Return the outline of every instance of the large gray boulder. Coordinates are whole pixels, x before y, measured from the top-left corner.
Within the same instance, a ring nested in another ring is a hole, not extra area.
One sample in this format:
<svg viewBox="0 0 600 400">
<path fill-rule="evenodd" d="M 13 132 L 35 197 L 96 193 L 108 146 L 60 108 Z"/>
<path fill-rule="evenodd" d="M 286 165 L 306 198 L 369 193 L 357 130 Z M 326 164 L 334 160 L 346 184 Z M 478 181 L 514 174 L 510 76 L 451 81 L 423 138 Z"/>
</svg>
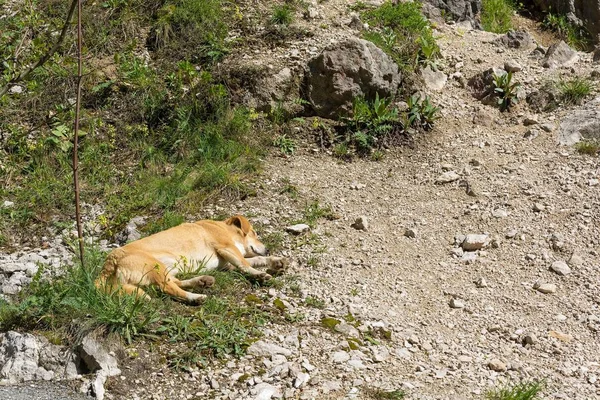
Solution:
<svg viewBox="0 0 600 400">
<path fill-rule="evenodd" d="M 307 69 L 305 85 L 307 97 L 316 115 L 326 118 L 337 119 L 342 116 L 351 115 L 353 102 L 355 98 L 362 96 L 369 100 L 374 99 L 377 93 L 381 97 L 393 96 L 401 82 L 401 75 L 395 62 L 386 54 L 371 42 L 356 38 L 352 38 L 345 41 L 336 43 L 328 47 L 320 54 L 309 61 Z"/>
<path fill-rule="evenodd" d="M 437 8 L 444 11 L 445 17 L 457 21 L 469 20 L 474 21 L 476 16 L 481 12 L 481 0 L 424 0 L 428 3 Z"/>
<path fill-rule="evenodd" d="M 600 40 L 600 0 L 534 0 L 535 4 L 544 11 L 548 11 L 557 14 L 566 15 L 571 22 L 583 25 L 590 33 L 594 42 L 599 44 Z"/>
<path fill-rule="evenodd" d="M 543 67 L 548 68 L 570 67 L 578 61 L 578 57 L 577 52 L 570 48 L 563 40 L 559 42 L 554 44 L 549 47 L 544 58 L 542 62 Z"/>
<path fill-rule="evenodd" d="M 598 97 L 583 107 L 570 113 L 561 123 L 558 135 L 558 142 L 563 145 L 572 145 L 582 140 L 600 141 L 600 97 Z"/>
<path fill-rule="evenodd" d="M 14 331 L 10 331 L 0 335 L 0 384 L 16 384 L 29 381 L 60 379 L 72 379 L 78 374 L 73 357 L 64 347 L 52 344 L 45 338 L 26 333 L 22 334 Z"/>
</svg>

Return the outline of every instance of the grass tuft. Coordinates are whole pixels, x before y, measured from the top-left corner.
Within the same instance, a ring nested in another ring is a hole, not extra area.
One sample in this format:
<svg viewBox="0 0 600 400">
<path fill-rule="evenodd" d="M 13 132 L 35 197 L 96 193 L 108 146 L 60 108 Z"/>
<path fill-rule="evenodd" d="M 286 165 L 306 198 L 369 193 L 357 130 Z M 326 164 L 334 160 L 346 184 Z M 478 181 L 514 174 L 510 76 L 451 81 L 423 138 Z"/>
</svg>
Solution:
<svg viewBox="0 0 600 400">
<path fill-rule="evenodd" d="M 509 0 L 483 0 L 482 3 L 481 22 L 484 30 L 491 32 L 502 34 L 507 32 L 513 28 L 512 19 L 515 9 L 513 3 Z"/>
<path fill-rule="evenodd" d="M 537 396 L 543 388 L 543 383 L 539 381 L 535 381 L 531 382 L 524 382 L 504 388 L 489 391 L 486 395 L 486 400 L 533 400 L 538 398 Z"/>
<path fill-rule="evenodd" d="M 289 5 L 286 4 L 282 5 L 276 5 L 273 7 L 272 14 L 270 21 L 272 24 L 287 26 L 291 24 L 293 20 L 294 15 L 294 11 Z"/>
<path fill-rule="evenodd" d="M 583 141 L 576 144 L 576 148 L 579 154 L 580 153 L 581 154 L 594 156 L 600 154 L 600 144 L 595 141 L 591 141 L 587 140 L 589 141 Z"/>
<path fill-rule="evenodd" d="M 563 81 L 559 82 L 558 86 L 561 94 L 561 98 L 564 103 L 571 105 L 575 104 L 578 105 L 582 103 L 583 99 L 591 93 L 592 89 L 592 84 L 588 79 L 577 77 L 567 81 Z"/>
</svg>

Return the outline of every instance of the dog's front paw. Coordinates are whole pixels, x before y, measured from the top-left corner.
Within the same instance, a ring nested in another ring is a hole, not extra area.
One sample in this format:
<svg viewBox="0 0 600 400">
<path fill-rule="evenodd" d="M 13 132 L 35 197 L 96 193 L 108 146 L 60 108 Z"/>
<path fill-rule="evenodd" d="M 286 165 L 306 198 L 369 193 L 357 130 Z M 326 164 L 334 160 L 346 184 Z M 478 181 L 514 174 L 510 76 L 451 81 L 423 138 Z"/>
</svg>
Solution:
<svg viewBox="0 0 600 400">
<path fill-rule="evenodd" d="M 256 278 L 258 281 L 263 283 L 273 278 L 272 277 L 269 273 L 262 273 L 258 275 L 257 274 Z"/>
<path fill-rule="evenodd" d="M 195 305 L 197 305 L 202 304 L 207 297 L 206 295 L 202 294 L 190 293 L 188 296 L 188 300 L 190 304 Z"/>
<path fill-rule="evenodd" d="M 286 258 L 282 257 L 270 257 L 269 260 L 270 267 L 269 268 L 269 272 L 272 273 L 279 273 L 283 271 L 288 267 L 289 263 L 289 262 Z"/>
</svg>

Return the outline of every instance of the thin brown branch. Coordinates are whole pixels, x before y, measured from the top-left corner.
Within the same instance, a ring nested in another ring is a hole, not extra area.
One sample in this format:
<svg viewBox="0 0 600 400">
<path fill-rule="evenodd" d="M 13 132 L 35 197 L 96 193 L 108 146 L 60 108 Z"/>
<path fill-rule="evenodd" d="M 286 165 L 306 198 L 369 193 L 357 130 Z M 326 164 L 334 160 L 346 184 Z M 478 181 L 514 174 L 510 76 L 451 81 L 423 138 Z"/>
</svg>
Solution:
<svg viewBox="0 0 600 400">
<path fill-rule="evenodd" d="M 17 83 L 26 80 L 34 70 L 45 64 L 54 54 L 60 47 L 65 38 L 69 26 L 76 7 L 79 1 L 80 0 L 72 0 L 70 7 L 59 37 L 51 49 L 45 54 L 32 66 L 23 71 L 8 81 L 0 90 L 0 97 L 7 93 L 10 88 Z"/>
<path fill-rule="evenodd" d="M 76 104 L 74 128 L 73 149 L 73 157 L 72 161 L 75 201 L 76 221 L 79 246 L 79 254 L 82 267 L 84 264 L 84 245 L 81 221 L 78 167 L 78 142 L 80 115 L 81 93 L 81 86 L 83 75 L 83 70 L 82 66 L 83 62 L 82 51 L 82 30 L 81 15 L 82 11 L 81 0 L 75 0 L 78 9 L 77 30 L 77 54 L 78 60 L 77 81 Z"/>
</svg>

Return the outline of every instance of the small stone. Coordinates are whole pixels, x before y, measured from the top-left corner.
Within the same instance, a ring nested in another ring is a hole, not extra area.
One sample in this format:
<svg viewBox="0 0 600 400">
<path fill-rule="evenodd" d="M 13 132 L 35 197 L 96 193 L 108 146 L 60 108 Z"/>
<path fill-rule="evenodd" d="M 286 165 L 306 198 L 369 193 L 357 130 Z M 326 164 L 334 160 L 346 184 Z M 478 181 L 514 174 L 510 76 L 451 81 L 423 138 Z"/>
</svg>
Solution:
<svg viewBox="0 0 600 400">
<path fill-rule="evenodd" d="M 14 207 L 14 202 L 6 200 L 3 203 L 2 207 L 5 208 L 10 208 Z"/>
<path fill-rule="evenodd" d="M 369 227 L 368 218 L 365 216 L 359 216 L 354 222 L 351 226 L 355 229 L 363 231 L 368 231 Z"/>
<path fill-rule="evenodd" d="M 347 337 L 354 338 L 358 338 L 360 334 L 359 333 L 357 329 L 353 326 L 345 322 L 339 322 L 341 323 L 335 325 L 334 330 L 340 333 L 341 333 Z"/>
<path fill-rule="evenodd" d="M 430 66 L 426 66 L 426 67 L 422 69 L 421 74 L 426 87 L 430 89 L 435 91 L 439 91 L 443 89 L 446 84 L 447 80 L 447 75 L 442 72 L 443 71 L 433 70 Z"/>
<path fill-rule="evenodd" d="M 484 247 L 487 243 L 488 239 L 488 235 L 482 234 L 468 234 L 465 238 L 461 245 L 462 249 L 468 251 L 475 251 L 480 249 Z"/>
<path fill-rule="evenodd" d="M 538 212 L 544 211 L 546 207 L 543 204 L 539 203 L 535 203 L 533 206 L 533 211 Z"/>
<path fill-rule="evenodd" d="M 583 258 L 576 253 L 573 253 L 568 262 L 569 265 L 579 267 L 583 265 L 584 263 L 584 262 Z"/>
<path fill-rule="evenodd" d="M 523 336 L 522 341 L 522 343 L 524 346 L 529 345 L 535 345 L 533 344 L 537 343 L 537 339 L 535 335 L 530 333 Z"/>
<path fill-rule="evenodd" d="M 14 85 L 9 89 L 9 93 L 14 94 L 21 94 L 23 91 L 23 87 L 19 85 Z"/>
<path fill-rule="evenodd" d="M 435 182 L 439 184 L 451 183 L 459 179 L 460 179 L 460 175 L 454 171 L 449 171 L 445 172 L 437 178 Z"/>
<path fill-rule="evenodd" d="M 479 288 L 484 288 L 488 287 L 487 281 L 482 276 L 475 281 L 476 286 Z"/>
<path fill-rule="evenodd" d="M 520 72 L 522 69 L 521 65 L 516 61 L 512 59 L 507 61 L 504 64 L 504 69 L 508 72 Z"/>
<path fill-rule="evenodd" d="M 310 226 L 306 224 L 294 224 L 296 225 L 288 226 L 285 231 L 295 234 L 300 234 L 306 232 L 310 230 Z"/>
<path fill-rule="evenodd" d="M 410 228 L 405 228 L 404 235 L 405 237 L 412 238 L 416 238 L 416 232 L 414 229 Z"/>
<path fill-rule="evenodd" d="M 373 361 L 377 363 L 380 363 L 386 361 L 390 356 L 389 350 L 384 346 L 377 346 L 373 348 L 372 349 L 373 357 Z"/>
<path fill-rule="evenodd" d="M 215 379 L 214 378 L 210 380 L 210 386 L 213 390 L 217 390 L 221 387 L 220 386 L 219 382 Z"/>
<path fill-rule="evenodd" d="M 551 294 L 556 292 L 557 288 L 555 284 L 550 284 L 546 283 L 542 284 L 537 283 L 532 287 L 536 290 L 544 294 Z"/>
<path fill-rule="evenodd" d="M 365 369 L 366 367 L 361 360 L 357 359 L 352 359 L 348 361 L 348 365 L 356 369 Z"/>
<path fill-rule="evenodd" d="M 278 345 L 260 340 L 255 342 L 247 349 L 247 353 L 251 355 L 265 357 L 270 357 L 276 354 L 280 354 L 286 356 L 292 355 L 291 351 Z"/>
<path fill-rule="evenodd" d="M 552 330 L 552 331 L 549 332 L 549 336 L 565 342 L 569 342 L 573 340 L 573 336 L 569 334 L 564 333 L 557 331 Z"/>
<path fill-rule="evenodd" d="M 523 120 L 523 123 L 525 126 L 529 126 L 536 125 L 539 123 L 538 120 L 537 120 L 533 118 L 527 117 Z"/>
<path fill-rule="evenodd" d="M 507 370 L 507 367 L 505 363 L 504 363 L 498 359 L 491 359 L 493 360 L 489 361 L 488 366 L 491 370 L 498 372 L 503 372 Z"/>
<path fill-rule="evenodd" d="M 255 386 L 253 390 L 255 390 L 257 394 L 254 398 L 254 400 L 270 400 L 278 393 L 278 389 L 274 386 L 270 384 L 262 382 Z"/>
<path fill-rule="evenodd" d="M 461 309 L 465 307 L 465 305 L 463 301 L 457 298 L 452 298 L 449 303 L 450 307 L 456 309 Z"/>
<path fill-rule="evenodd" d="M 347 361 L 350 359 L 350 355 L 347 352 L 343 351 L 336 351 L 338 352 L 334 352 L 332 356 L 332 361 L 336 363 L 342 363 Z"/>
<path fill-rule="evenodd" d="M 447 374 L 448 370 L 446 369 L 442 369 L 435 372 L 435 378 L 440 379 L 444 378 Z"/>
<path fill-rule="evenodd" d="M 571 270 L 567 263 L 563 261 L 556 261 L 551 265 L 550 269 L 559 275 L 563 276 L 567 275 L 571 273 Z"/>
<path fill-rule="evenodd" d="M 545 123 L 547 124 L 543 124 L 540 126 L 542 130 L 544 130 L 546 132 L 552 132 L 554 130 L 554 126 L 551 124 Z"/>
<path fill-rule="evenodd" d="M 524 135 L 524 138 L 532 140 L 539 136 L 539 130 L 535 129 L 530 129 L 526 131 Z"/>
<path fill-rule="evenodd" d="M 508 212 L 506 210 L 500 209 L 496 209 L 492 211 L 492 216 L 496 218 L 504 218 L 508 216 Z"/>
</svg>

